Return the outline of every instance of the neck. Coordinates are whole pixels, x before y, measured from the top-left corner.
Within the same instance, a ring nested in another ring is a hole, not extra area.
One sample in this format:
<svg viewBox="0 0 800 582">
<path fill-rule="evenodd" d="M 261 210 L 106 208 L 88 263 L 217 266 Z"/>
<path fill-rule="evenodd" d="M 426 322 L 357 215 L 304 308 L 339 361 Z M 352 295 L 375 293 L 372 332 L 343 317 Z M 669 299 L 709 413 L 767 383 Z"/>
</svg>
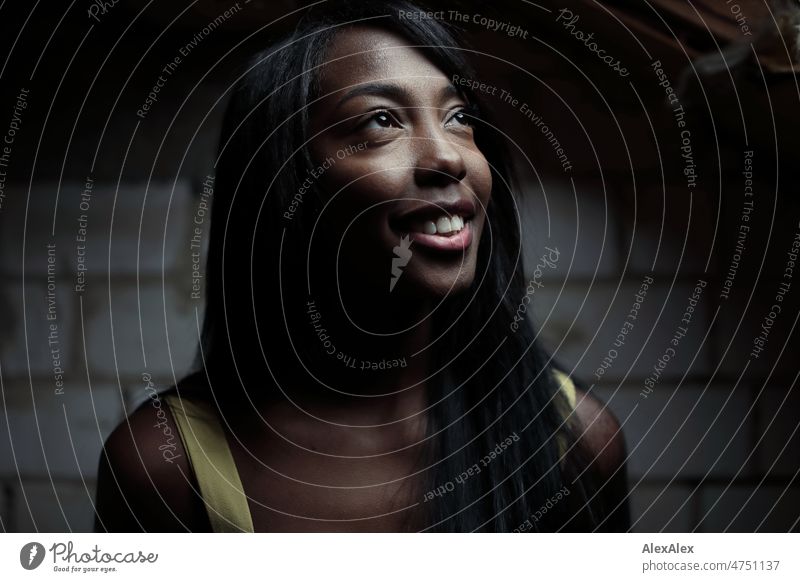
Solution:
<svg viewBox="0 0 800 582">
<path fill-rule="evenodd" d="M 312 353 L 318 354 L 313 363 L 320 371 L 353 385 L 354 390 L 359 387 L 370 393 L 384 393 L 397 390 L 421 381 L 426 377 L 429 360 L 431 332 L 431 318 L 423 316 L 424 311 L 418 308 L 410 309 L 404 306 L 376 304 L 360 300 L 353 309 L 344 308 L 337 298 L 323 297 L 311 298 L 305 303 L 305 331 L 311 334 Z"/>
</svg>

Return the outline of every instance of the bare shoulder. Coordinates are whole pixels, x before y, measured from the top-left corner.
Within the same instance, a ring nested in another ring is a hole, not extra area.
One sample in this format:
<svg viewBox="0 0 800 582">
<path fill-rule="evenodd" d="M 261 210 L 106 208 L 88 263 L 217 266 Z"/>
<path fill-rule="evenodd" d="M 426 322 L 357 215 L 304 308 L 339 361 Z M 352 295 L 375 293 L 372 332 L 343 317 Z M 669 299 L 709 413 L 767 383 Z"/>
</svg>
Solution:
<svg viewBox="0 0 800 582">
<path fill-rule="evenodd" d="M 153 391 L 148 393 L 148 399 L 116 427 L 106 441 L 100 459 L 98 478 L 95 528 L 99 531 L 193 531 L 203 527 L 202 504 L 177 427 L 165 399 L 166 394 Z"/>
<path fill-rule="evenodd" d="M 617 418 L 604 402 L 592 394 L 576 387 L 576 403 L 575 407 L 576 431 L 582 449 L 587 456 L 590 465 L 599 476 L 608 478 L 623 469 L 627 454 L 623 431 Z"/>
<path fill-rule="evenodd" d="M 583 457 L 581 464 L 585 463 L 597 494 L 593 495 L 595 512 L 603 518 L 597 522 L 596 531 L 607 531 L 618 532 L 629 531 L 631 524 L 626 462 L 627 452 L 624 435 L 619 421 L 605 403 L 594 395 L 577 388 L 575 410 L 575 431 L 578 442 L 577 452 Z"/>
</svg>

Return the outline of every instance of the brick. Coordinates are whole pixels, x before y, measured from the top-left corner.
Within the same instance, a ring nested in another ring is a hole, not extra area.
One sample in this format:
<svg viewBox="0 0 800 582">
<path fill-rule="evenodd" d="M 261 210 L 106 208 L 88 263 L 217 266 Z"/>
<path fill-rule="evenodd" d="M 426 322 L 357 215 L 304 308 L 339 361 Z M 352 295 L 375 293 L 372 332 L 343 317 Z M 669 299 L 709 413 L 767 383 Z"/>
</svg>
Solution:
<svg viewBox="0 0 800 582">
<path fill-rule="evenodd" d="M 616 221 L 611 203 L 604 207 L 604 196 L 600 185 L 595 183 L 578 183 L 574 193 L 569 181 L 545 183 L 544 187 L 530 181 L 523 189 L 527 194 L 520 206 L 520 215 L 522 223 L 525 274 L 531 278 L 536 265 L 540 260 L 546 246 L 559 250 L 559 260 L 555 269 L 544 269 L 544 276 L 551 279 L 579 278 L 602 277 L 616 276 L 619 269 L 617 232 Z"/>
<path fill-rule="evenodd" d="M 72 352 L 71 334 L 77 319 L 73 311 L 69 293 L 68 282 L 63 279 L 57 279 L 55 283 L 55 320 L 48 320 L 48 300 L 46 279 L 32 278 L 25 283 L 25 306 L 23 310 L 23 288 L 21 282 L 6 282 L 0 294 L 0 326 L 4 332 L 0 341 L 0 363 L 4 377 L 29 374 L 46 376 L 54 380 L 53 349 L 59 349 L 60 367 L 67 373 L 71 372 L 70 359 Z M 55 324 L 57 327 L 54 338 L 59 341 L 50 345 L 51 324 Z"/>
<path fill-rule="evenodd" d="M 626 189 L 621 189 L 619 203 L 625 207 L 624 244 L 621 260 L 629 271 L 639 273 L 655 273 L 663 280 L 700 276 L 705 272 L 712 246 L 713 229 L 707 225 L 714 223 L 715 217 L 704 193 L 689 194 L 683 189 L 666 184 L 645 182 L 637 185 L 636 195 Z"/>
<path fill-rule="evenodd" d="M 744 371 L 744 380 L 756 383 L 760 387 L 765 377 L 770 376 L 770 382 L 787 383 L 792 382 L 796 372 L 795 354 L 800 350 L 800 334 L 791 331 L 800 306 L 800 291 L 793 288 L 780 304 L 782 310 L 770 323 L 766 321 L 773 305 L 779 302 L 775 300 L 778 282 L 762 282 L 756 289 L 749 303 L 747 296 L 733 295 L 723 304 L 717 321 L 715 332 L 721 372 L 736 379 Z M 762 333 L 762 324 L 770 328 L 762 351 L 753 356 L 754 342 Z"/>
<path fill-rule="evenodd" d="M 597 391 L 622 423 L 628 450 L 628 472 L 635 483 L 639 478 L 653 479 L 689 478 L 751 476 L 756 468 L 755 455 L 745 461 L 753 449 L 752 436 L 755 419 L 753 413 L 748 414 L 751 404 L 751 396 L 747 390 L 737 390 L 726 403 L 729 394 L 728 387 L 712 386 L 703 392 L 703 386 L 684 385 L 677 389 L 670 385 L 661 385 L 645 400 L 639 394 L 640 386 L 627 386 L 615 392 L 608 388 Z"/>
<path fill-rule="evenodd" d="M 16 531 L 23 532 L 89 532 L 93 530 L 94 515 L 93 506 L 95 494 L 95 481 L 87 481 L 85 485 L 80 481 L 47 481 L 25 481 L 15 486 L 14 522 Z"/>
<path fill-rule="evenodd" d="M 758 436 L 763 438 L 759 445 L 759 461 L 761 471 L 772 476 L 793 477 L 798 470 L 798 460 L 800 456 L 800 393 L 796 387 L 792 391 L 767 388 L 757 399 L 759 423 Z"/>
<path fill-rule="evenodd" d="M 798 231 L 798 218 L 800 211 L 800 202 L 788 196 L 775 196 L 775 185 L 768 169 L 775 164 L 754 156 L 752 170 L 754 178 L 753 197 L 747 198 L 753 205 L 746 208 L 744 192 L 742 153 L 738 153 L 736 161 L 724 169 L 735 178 L 724 186 L 726 194 L 721 201 L 721 218 L 717 236 L 718 251 L 716 256 L 718 272 L 723 279 L 727 276 L 729 269 L 735 269 L 731 295 L 748 296 L 757 277 L 763 280 L 780 278 L 786 265 L 791 244 Z M 731 262 L 738 243 L 742 247 L 738 264 Z M 741 232 L 741 225 L 750 229 Z"/>
<path fill-rule="evenodd" d="M 616 284 L 600 283 L 580 286 L 576 283 L 561 289 L 551 284 L 536 290 L 533 299 L 535 321 L 542 332 L 546 345 L 553 350 L 560 361 L 576 369 L 578 376 L 588 383 L 620 381 L 628 373 L 628 381 L 647 378 L 667 349 L 687 307 L 694 284 L 677 283 L 670 293 L 667 283 L 656 278 L 647 291 L 635 320 L 627 319 L 644 278 L 636 280 L 626 280 L 616 292 Z M 693 376 L 708 374 L 709 370 L 709 345 L 702 340 L 707 328 L 707 290 L 697 303 L 686 336 L 680 339 L 674 355 L 661 372 L 660 382 L 676 382 L 688 369 Z M 630 321 L 633 325 L 620 347 L 613 344 L 626 321 Z M 609 357 L 610 350 L 616 350 L 616 354 L 602 373 L 598 372 L 605 358 Z"/>
<path fill-rule="evenodd" d="M 34 386 L 33 397 L 29 386 L 22 384 L 6 385 L 4 393 L 8 422 L 6 426 L 6 415 L 0 416 L 0 473 L 7 476 L 75 478 L 82 474 L 87 478 L 95 477 L 102 444 L 121 418 L 121 397 L 116 387 L 109 385 L 94 385 L 91 394 L 85 384 L 66 384 L 63 395 L 55 395 L 47 383 Z M 10 431 L 12 441 L 7 437 Z"/>
<path fill-rule="evenodd" d="M 64 273 L 69 273 L 73 267 L 70 262 L 75 234 L 66 230 L 66 222 L 56 219 L 56 228 L 53 234 L 53 216 L 57 183 L 34 184 L 28 196 L 28 183 L 9 183 L 6 187 L 7 196 L 3 204 L 3 209 L 0 213 L 0 268 L 3 272 L 18 275 L 25 273 L 26 278 L 43 276 L 47 265 L 47 244 L 55 244 L 58 258 L 57 265 Z M 63 183 L 59 196 L 70 197 L 81 192 L 76 183 Z M 26 249 L 23 257 L 23 245 Z"/>
<path fill-rule="evenodd" d="M 196 203 L 191 196 L 188 181 L 178 181 L 173 192 L 172 182 L 134 183 L 121 184 L 118 192 L 114 183 L 94 182 L 88 210 L 83 211 L 80 207 L 84 183 L 64 182 L 59 190 L 57 183 L 38 183 L 33 186 L 30 197 L 37 202 L 29 205 L 25 221 L 26 184 L 9 184 L 7 202 L 0 217 L 0 270 L 17 275 L 22 274 L 22 246 L 25 241 L 25 274 L 41 275 L 47 265 L 46 244 L 55 242 L 61 266 L 72 280 L 78 263 L 78 244 L 85 244 L 85 264 L 89 276 L 107 277 L 110 263 L 114 274 L 157 273 L 173 269 L 182 258 L 182 247 L 188 246 L 189 230 Z M 85 213 L 86 243 L 76 241 L 79 231 L 79 217 Z M 55 234 L 52 236 L 54 203 L 58 191 L 58 204 L 55 220 Z"/>
<path fill-rule="evenodd" d="M 687 532 L 693 529 L 693 497 L 691 488 L 679 485 L 663 486 L 642 484 L 632 490 L 630 499 L 633 528 L 634 532 Z"/>
<path fill-rule="evenodd" d="M 701 494 L 701 522 L 697 531 L 708 532 L 796 532 L 800 531 L 800 493 L 797 486 L 766 486 L 760 487 L 735 485 L 725 490 L 724 486 L 711 486 L 703 488 Z"/>
<path fill-rule="evenodd" d="M 658 169 L 658 158 L 654 136 L 638 102 L 631 108 L 631 103 L 608 102 L 605 95 L 598 95 L 597 88 L 575 76 L 564 72 L 559 76 L 549 76 L 543 84 L 529 78 L 527 88 L 513 89 L 514 95 L 541 119 L 532 120 L 522 109 L 504 115 L 503 125 L 533 160 L 539 172 L 557 175 L 598 175 L 598 167 L 606 174 L 617 172 L 629 175 L 633 168 L 642 174 Z M 567 173 L 556 160 L 552 146 L 545 135 L 547 129 L 551 131 L 571 162 L 572 169 Z M 660 111 L 663 118 L 663 108 L 652 107 L 649 112 L 652 117 Z M 618 97 L 625 92 L 616 91 L 618 84 L 612 79 L 614 96 Z"/>
<path fill-rule="evenodd" d="M 182 292 L 168 283 L 163 289 L 160 283 L 141 283 L 138 292 L 135 284 L 125 285 L 112 285 L 109 309 L 109 294 L 106 289 L 93 289 L 89 298 L 84 304 L 87 308 L 87 347 L 93 372 L 115 378 L 117 373 L 139 377 L 145 371 L 150 373 L 156 383 L 171 385 L 189 370 L 193 361 L 198 343 L 198 327 L 194 309 L 198 302 L 190 298 L 188 291 Z M 146 365 L 143 358 L 142 343 L 145 351 Z M 198 315 L 202 324 L 202 309 Z M 142 333 L 140 334 L 140 316 Z"/>
<path fill-rule="evenodd" d="M 10 510 L 12 501 L 10 485 L 0 481 L 0 532 L 6 533 L 10 532 L 13 525 L 12 518 Z"/>
</svg>

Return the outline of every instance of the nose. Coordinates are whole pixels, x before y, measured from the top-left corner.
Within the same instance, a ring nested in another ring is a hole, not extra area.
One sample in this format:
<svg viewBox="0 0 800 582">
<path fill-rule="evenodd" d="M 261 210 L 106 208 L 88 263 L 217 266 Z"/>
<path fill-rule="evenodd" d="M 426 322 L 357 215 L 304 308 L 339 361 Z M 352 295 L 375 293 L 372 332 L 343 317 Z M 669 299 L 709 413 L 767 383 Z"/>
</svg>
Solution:
<svg viewBox="0 0 800 582">
<path fill-rule="evenodd" d="M 415 180 L 418 186 L 444 186 L 462 181 L 467 174 L 466 165 L 460 147 L 448 140 L 445 132 L 439 129 L 432 128 L 420 133 L 413 141 L 417 153 L 415 167 Z"/>
</svg>

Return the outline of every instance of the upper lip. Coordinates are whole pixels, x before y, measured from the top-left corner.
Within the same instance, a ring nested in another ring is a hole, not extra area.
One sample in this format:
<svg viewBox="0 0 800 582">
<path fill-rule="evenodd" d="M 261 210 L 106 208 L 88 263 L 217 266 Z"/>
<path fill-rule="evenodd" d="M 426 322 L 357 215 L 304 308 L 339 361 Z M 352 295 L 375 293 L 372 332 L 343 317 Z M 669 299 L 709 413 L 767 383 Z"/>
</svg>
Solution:
<svg viewBox="0 0 800 582">
<path fill-rule="evenodd" d="M 410 222 L 416 221 L 433 220 L 445 214 L 449 216 L 459 216 L 465 220 L 473 218 L 476 212 L 476 202 L 470 197 L 460 196 L 456 198 L 442 198 L 427 200 L 416 200 L 403 203 L 402 208 L 392 218 L 392 222 L 399 225 L 406 225 Z"/>
</svg>

